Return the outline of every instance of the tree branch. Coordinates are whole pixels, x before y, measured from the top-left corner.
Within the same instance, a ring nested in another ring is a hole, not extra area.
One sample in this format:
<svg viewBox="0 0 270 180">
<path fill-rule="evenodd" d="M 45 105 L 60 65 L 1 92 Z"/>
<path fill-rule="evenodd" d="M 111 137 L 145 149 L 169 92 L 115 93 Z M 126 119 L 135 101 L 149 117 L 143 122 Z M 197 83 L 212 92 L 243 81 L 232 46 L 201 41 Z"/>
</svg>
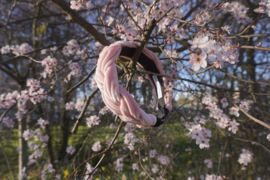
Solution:
<svg viewBox="0 0 270 180">
<path fill-rule="evenodd" d="M 79 125 L 79 124 L 84 116 L 85 113 L 92 97 L 94 97 L 94 96 L 99 90 L 99 88 L 96 88 L 87 98 L 85 102 L 84 106 L 78 118 L 75 123 L 73 128 L 71 132 L 74 134 L 75 134 Z"/>
<path fill-rule="evenodd" d="M 51 0 L 51 1 L 64 11 L 70 18 L 73 22 L 75 22 L 88 32 L 94 39 L 104 46 L 106 46 L 110 45 L 110 42 L 100 33 L 88 22 L 83 18 L 75 11 L 71 9 L 69 4 L 66 2 L 62 0 Z"/>
</svg>

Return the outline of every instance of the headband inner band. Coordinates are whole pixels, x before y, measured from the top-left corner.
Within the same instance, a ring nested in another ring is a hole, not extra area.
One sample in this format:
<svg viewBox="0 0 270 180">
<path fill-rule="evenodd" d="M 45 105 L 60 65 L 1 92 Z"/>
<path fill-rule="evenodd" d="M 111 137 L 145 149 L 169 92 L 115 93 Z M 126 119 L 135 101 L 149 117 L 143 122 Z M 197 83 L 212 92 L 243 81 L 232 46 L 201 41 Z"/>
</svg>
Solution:
<svg viewBox="0 0 270 180">
<path fill-rule="evenodd" d="M 159 109 L 156 116 L 157 117 L 157 121 L 155 125 L 152 127 L 157 127 L 161 125 L 165 121 L 167 116 L 169 112 L 170 111 L 166 108 L 164 98 L 164 84 L 161 76 L 157 76 L 149 74 L 148 74 L 151 78 L 151 80 L 153 83 L 156 94 L 157 94 L 158 108 Z M 141 53 L 140 57 L 139 55 L 138 63 L 147 71 L 160 74 L 160 72 L 157 67 L 154 61 L 152 60 L 147 56 L 143 53 Z M 120 56 L 124 56 L 130 58 L 131 60 L 136 50 L 136 48 L 126 47 L 122 47 L 122 49 L 120 55 Z M 161 94 L 160 92 L 161 90 Z"/>
</svg>

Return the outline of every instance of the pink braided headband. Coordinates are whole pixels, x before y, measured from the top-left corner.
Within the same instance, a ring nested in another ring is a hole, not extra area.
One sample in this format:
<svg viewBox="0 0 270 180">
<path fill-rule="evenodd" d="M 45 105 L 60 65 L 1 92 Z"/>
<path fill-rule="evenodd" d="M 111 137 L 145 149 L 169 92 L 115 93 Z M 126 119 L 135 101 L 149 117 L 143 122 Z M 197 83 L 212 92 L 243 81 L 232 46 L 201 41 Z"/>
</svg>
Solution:
<svg viewBox="0 0 270 180">
<path fill-rule="evenodd" d="M 118 76 L 115 63 L 115 59 L 120 56 L 122 56 L 131 59 L 137 47 L 138 44 L 124 41 L 119 41 L 105 47 L 100 54 L 98 59 L 95 77 L 95 80 L 102 94 L 103 99 L 108 108 L 121 118 L 122 120 L 130 123 L 135 124 L 139 127 L 143 128 L 156 127 L 162 124 L 166 118 L 168 114 L 172 109 L 172 96 L 164 96 L 164 86 L 166 87 L 168 84 L 167 78 L 153 75 L 147 75 L 150 82 L 155 89 L 155 94 L 158 100 L 158 108 L 157 117 L 152 114 L 148 114 L 143 110 L 139 106 L 131 94 L 127 91 L 119 84 L 118 80 Z M 150 71 L 156 73 L 164 74 L 163 68 L 161 63 L 158 57 L 152 52 L 146 48 L 144 48 L 138 60 L 139 65 L 143 67 L 146 71 Z"/>
</svg>

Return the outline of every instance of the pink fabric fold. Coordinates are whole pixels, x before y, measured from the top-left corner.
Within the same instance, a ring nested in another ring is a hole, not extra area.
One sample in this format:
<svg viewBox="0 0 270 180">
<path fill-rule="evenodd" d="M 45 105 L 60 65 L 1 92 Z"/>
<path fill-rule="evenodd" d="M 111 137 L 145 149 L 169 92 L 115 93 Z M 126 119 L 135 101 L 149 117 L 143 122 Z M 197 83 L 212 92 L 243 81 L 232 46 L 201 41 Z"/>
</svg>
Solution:
<svg viewBox="0 0 270 180">
<path fill-rule="evenodd" d="M 155 115 L 145 113 L 139 106 L 131 94 L 127 91 L 120 85 L 118 81 L 118 77 L 115 63 L 115 59 L 119 56 L 123 47 L 129 47 L 136 48 L 138 44 L 125 41 L 119 41 L 105 47 L 100 54 L 98 59 L 96 71 L 95 78 L 97 85 L 101 91 L 104 102 L 111 111 L 117 115 L 124 121 L 134 124 L 141 128 L 148 128 L 154 125 L 157 120 Z M 142 49 L 144 54 L 154 61 L 159 70 L 161 74 L 164 74 L 162 64 L 157 56 L 152 52 L 146 48 Z M 165 105 L 170 112 L 172 108 L 171 102 L 172 98 L 164 97 Z M 166 86 L 168 81 L 166 77 L 163 77 L 164 85 Z M 152 85 L 152 81 L 150 81 Z"/>
</svg>

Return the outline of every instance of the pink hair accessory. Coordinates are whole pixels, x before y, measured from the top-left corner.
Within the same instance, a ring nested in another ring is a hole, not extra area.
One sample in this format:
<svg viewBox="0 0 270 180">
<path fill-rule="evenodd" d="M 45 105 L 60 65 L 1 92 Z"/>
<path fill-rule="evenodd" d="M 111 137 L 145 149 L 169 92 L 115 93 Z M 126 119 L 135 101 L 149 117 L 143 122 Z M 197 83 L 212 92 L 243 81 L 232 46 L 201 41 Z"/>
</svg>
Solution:
<svg viewBox="0 0 270 180">
<path fill-rule="evenodd" d="M 137 47 L 137 44 L 125 41 L 119 41 L 105 47 L 100 54 L 98 59 L 95 77 L 95 80 L 101 92 L 104 102 L 111 111 L 120 117 L 123 121 L 131 123 L 136 125 L 141 128 L 148 128 L 153 126 L 156 127 L 163 123 L 167 116 L 168 112 L 172 110 L 172 96 L 164 96 L 164 89 L 168 84 L 167 78 L 158 76 L 151 75 L 147 75 L 152 85 L 155 89 L 155 94 L 158 100 L 158 106 L 159 110 L 156 116 L 152 114 L 148 114 L 143 110 L 139 106 L 131 94 L 120 85 L 118 81 L 118 76 L 115 61 L 116 57 L 122 56 L 131 59 Z M 139 65 L 143 67 L 148 71 L 164 74 L 161 61 L 159 59 L 154 53 L 146 48 L 144 48 L 140 56 L 138 61 Z"/>
</svg>

